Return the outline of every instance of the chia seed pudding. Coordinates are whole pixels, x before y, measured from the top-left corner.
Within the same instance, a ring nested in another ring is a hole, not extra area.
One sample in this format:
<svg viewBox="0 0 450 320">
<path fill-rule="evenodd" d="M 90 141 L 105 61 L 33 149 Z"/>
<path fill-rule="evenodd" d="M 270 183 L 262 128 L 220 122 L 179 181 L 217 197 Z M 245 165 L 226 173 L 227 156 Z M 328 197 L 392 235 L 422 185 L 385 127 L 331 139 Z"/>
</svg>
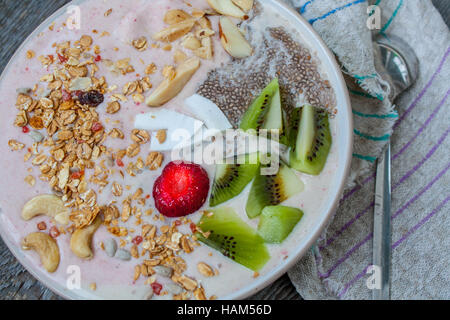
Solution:
<svg viewBox="0 0 450 320">
<path fill-rule="evenodd" d="M 212 234 L 202 229 L 202 219 L 214 217 L 214 209 L 210 210 L 209 201 L 217 172 L 217 166 L 201 163 L 179 165 L 171 161 L 171 147 L 165 147 L 172 129 L 183 126 L 194 134 L 190 125 L 205 118 L 203 113 L 185 106 L 188 98 L 197 93 L 216 105 L 213 115 L 224 114 L 231 126 L 238 128 L 251 103 L 273 79 L 277 78 L 283 108 L 289 124 L 292 111 L 308 103 L 330 114 L 329 129 L 331 138 L 336 139 L 337 130 L 333 115 L 337 109 L 335 94 L 315 53 L 296 30 L 290 30 L 289 22 L 275 11 L 269 1 L 255 1 L 253 9 L 234 7 L 233 12 L 243 12 L 242 19 L 234 17 L 222 20 L 229 12 L 218 14 L 213 10 L 215 1 L 198 0 L 182 1 L 169 0 L 103 1 L 87 0 L 76 2 L 82 18 L 80 26 L 74 27 L 74 18 L 63 13 L 27 42 L 3 74 L 0 85 L 1 130 L 0 145 L 3 151 L 0 161 L 3 174 L 0 186 L 0 224 L 3 237 L 9 245 L 23 249 L 22 263 L 32 269 L 39 277 L 60 285 L 80 298 L 103 299 L 206 299 L 223 298 L 249 285 L 281 264 L 295 250 L 297 242 L 308 233 L 312 217 L 321 210 L 338 164 L 337 145 L 331 144 L 325 164 L 320 174 L 311 175 L 285 168 L 302 185 L 302 191 L 283 199 L 281 205 L 301 210 L 303 216 L 280 243 L 264 243 L 259 234 L 259 218 L 249 218 L 246 206 L 252 187 L 250 183 L 222 206 L 234 213 L 244 228 L 267 254 L 267 260 L 258 268 L 249 267 L 233 258 L 236 252 L 215 248 L 199 238 Z M 173 195 L 164 179 L 186 184 L 192 189 L 182 209 L 175 200 L 163 202 L 160 197 Z M 68 275 L 75 265 L 80 274 L 80 287 L 68 288 Z M 249 42 L 241 48 L 229 47 L 230 35 Z M 148 115 L 149 130 L 136 126 L 138 117 Z M 247 52 L 251 46 L 251 54 L 238 58 L 233 55 Z M 226 237 L 224 241 L 235 248 L 236 243 Z"/>
</svg>

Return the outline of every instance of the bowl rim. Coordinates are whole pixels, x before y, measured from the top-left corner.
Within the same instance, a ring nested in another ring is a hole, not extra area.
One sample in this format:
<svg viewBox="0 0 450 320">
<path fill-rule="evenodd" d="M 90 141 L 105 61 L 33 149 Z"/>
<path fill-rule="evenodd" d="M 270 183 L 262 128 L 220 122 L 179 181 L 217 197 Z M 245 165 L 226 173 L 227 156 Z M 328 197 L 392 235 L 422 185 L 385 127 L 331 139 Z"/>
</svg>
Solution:
<svg viewBox="0 0 450 320">
<path fill-rule="evenodd" d="M 348 125 L 346 129 L 348 135 L 347 148 L 339 151 L 342 153 L 342 159 L 345 163 L 344 168 L 341 175 L 334 179 L 340 179 L 335 196 L 333 197 L 331 205 L 321 212 L 328 211 L 325 218 L 313 229 L 305 235 L 308 239 L 305 245 L 289 255 L 289 256 L 283 263 L 255 281 L 235 292 L 225 296 L 220 299 L 227 300 L 233 300 L 244 299 L 268 286 L 279 278 L 291 268 L 313 245 L 332 218 L 337 207 L 342 193 L 345 187 L 345 183 L 350 171 L 352 155 L 353 139 L 353 122 L 350 99 L 347 87 L 341 70 L 334 55 L 319 35 L 305 19 L 293 8 L 289 6 L 281 0 L 259 0 L 263 2 L 271 2 L 290 17 L 291 21 L 296 20 L 298 26 L 301 26 L 300 33 L 305 32 L 318 43 L 318 46 L 312 46 L 313 49 L 322 51 L 326 58 L 326 62 L 321 58 L 322 63 L 327 66 L 326 70 L 329 74 L 333 74 L 338 82 L 333 88 L 342 92 L 344 99 L 344 104 L 340 106 L 340 111 L 345 111 Z M 59 288 L 60 284 L 54 280 L 48 281 L 43 281 L 41 275 L 42 271 L 36 268 L 24 260 L 24 256 L 15 244 L 10 242 L 8 238 L 3 236 L 3 228 L 0 228 L 0 236 L 12 254 L 28 272 L 50 290 L 60 296 L 66 299 L 82 299 L 82 297 Z M 0 83 L 4 80 L 4 76 L 25 46 L 47 26 L 70 7 L 86 0 L 72 0 L 61 7 L 40 23 L 26 38 L 16 50 L 11 57 L 0 75 Z"/>
</svg>

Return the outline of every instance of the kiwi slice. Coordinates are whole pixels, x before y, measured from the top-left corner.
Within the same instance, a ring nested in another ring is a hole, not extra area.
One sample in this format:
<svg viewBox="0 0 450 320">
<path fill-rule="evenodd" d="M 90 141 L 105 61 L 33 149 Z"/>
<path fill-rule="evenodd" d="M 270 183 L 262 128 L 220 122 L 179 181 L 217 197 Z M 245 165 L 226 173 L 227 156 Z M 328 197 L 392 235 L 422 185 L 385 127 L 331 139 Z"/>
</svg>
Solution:
<svg viewBox="0 0 450 320">
<path fill-rule="evenodd" d="M 210 197 L 210 206 L 213 207 L 233 198 L 241 193 L 243 189 L 248 185 L 255 176 L 260 166 L 259 164 L 258 153 L 253 154 L 249 154 L 236 157 L 233 159 L 233 163 L 217 164 L 215 176 Z"/>
<path fill-rule="evenodd" d="M 296 143 L 300 122 L 302 108 L 294 108 L 291 113 L 288 128 L 289 126 L 289 132 L 287 137 L 289 146 L 294 147 Z"/>
<path fill-rule="evenodd" d="M 301 219 L 303 215 L 303 211 L 299 209 L 280 205 L 281 206 L 268 206 L 264 208 L 261 214 L 258 227 L 258 232 L 267 243 L 281 243 L 289 235 L 296 225 Z"/>
<path fill-rule="evenodd" d="M 274 94 L 270 100 L 269 108 L 264 119 L 261 129 L 268 129 L 266 130 L 274 129 L 278 129 L 281 131 L 283 128 L 283 119 L 281 103 L 281 98 L 279 89 L 278 87 Z"/>
<path fill-rule="evenodd" d="M 281 162 L 278 172 L 273 175 L 262 175 L 259 173 L 254 180 L 249 195 L 246 206 L 246 212 L 249 218 L 254 218 L 260 215 L 264 207 L 272 205 L 277 205 L 294 195 L 302 191 L 304 187 L 303 183 L 296 175 L 295 171 L 291 170 L 288 166 Z"/>
<path fill-rule="evenodd" d="M 289 140 L 291 148 L 290 157 L 290 166 L 296 170 L 313 175 L 319 175 L 324 168 L 332 143 L 332 139 L 329 125 L 328 114 L 325 110 L 316 108 L 310 105 L 306 105 L 299 109 L 294 109 L 291 122 L 292 127 L 289 136 Z"/>
<path fill-rule="evenodd" d="M 261 129 L 268 129 L 267 138 L 272 139 L 270 130 L 278 130 L 279 134 L 278 137 L 278 141 L 283 144 L 287 145 L 287 140 L 286 133 L 284 129 L 286 120 L 285 114 L 282 108 L 281 102 L 281 98 L 279 88 L 272 98 L 269 108 L 269 110 L 266 115 Z"/>
<path fill-rule="evenodd" d="M 211 247 L 219 251 L 225 256 L 242 265 L 254 271 L 260 270 L 267 262 L 271 258 L 261 236 L 241 219 L 232 208 L 226 207 L 222 207 L 205 212 L 196 227 L 202 231 L 196 233 L 198 240 Z"/>
<path fill-rule="evenodd" d="M 268 129 L 266 130 L 276 129 L 280 130 L 280 137 L 283 131 L 283 115 L 281 103 L 281 99 L 278 80 L 277 78 L 274 78 L 253 102 L 247 110 L 241 119 L 240 128 L 245 131 L 251 129 L 258 131 L 261 129 Z"/>
</svg>

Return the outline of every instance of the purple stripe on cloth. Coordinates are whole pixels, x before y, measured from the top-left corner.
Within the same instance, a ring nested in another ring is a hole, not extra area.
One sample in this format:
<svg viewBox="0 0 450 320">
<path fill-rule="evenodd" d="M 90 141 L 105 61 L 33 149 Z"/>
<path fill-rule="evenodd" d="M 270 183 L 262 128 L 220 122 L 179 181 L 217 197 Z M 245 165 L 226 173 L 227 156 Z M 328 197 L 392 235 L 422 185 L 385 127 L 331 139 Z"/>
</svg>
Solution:
<svg viewBox="0 0 450 320">
<path fill-rule="evenodd" d="M 414 196 L 403 206 L 391 217 L 392 220 L 398 216 L 402 213 L 413 203 L 418 199 L 427 191 L 432 187 L 434 183 L 438 181 L 448 170 L 450 167 L 450 161 L 445 168 L 429 183 L 428 182 L 427 186 Z M 320 278 L 325 278 L 329 277 L 334 270 L 346 260 L 358 249 L 372 238 L 373 234 L 372 232 L 367 235 L 364 239 L 354 246 L 346 253 L 345 253 L 343 257 L 339 258 L 337 262 L 324 274 L 318 273 Z"/>
<path fill-rule="evenodd" d="M 450 132 L 450 127 L 440 138 L 437 143 L 433 146 L 423 159 L 416 164 L 413 168 L 400 178 L 399 182 L 393 185 L 392 190 L 393 191 L 398 187 L 420 168 L 424 163 L 428 161 L 431 157 L 437 150 L 448 136 Z M 369 211 L 374 205 L 374 201 L 372 201 L 367 208 L 364 209 L 353 218 L 351 219 L 342 227 L 331 237 L 327 241 L 324 245 L 319 246 L 320 251 L 324 249 L 333 242 L 346 230 L 355 222 Z"/>
<path fill-rule="evenodd" d="M 391 219 L 393 219 L 404 212 L 404 211 L 424 193 L 429 190 L 434 183 L 438 180 L 447 172 L 450 167 L 450 163 L 448 163 L 444 170 L 441 171 L 427 186 L 415 195 L 392 216 Z"/>
<path fill-rule="evenodd" d="M 425 122 L 416 133 L 413 137 L 413 138 L 408 141 L 402 148 L 399 152 L 392 157 L 392 161 L 398 158 L 405 150 L 409 148 L 409 147 L 414 141 L 424 130 L 430 123 L 431 121 L 436 115 L 440 110 L 446 101 L 448 97 L 450 94 L 450 89 L 449 89 L 444 97 L 439 104 L 433 111 L 431 115 L 429 116 Z"/>
<path fill-rule="evenodd" d="M 450 128 L 448 128 L 438 141 L 433 147 L 419 163 L 418 163 L 400 179 L 393 187 L 393 189 L 395 189 L 401 184 L 405 181 L 414 173 L 430 158 L 444 141 L 447 137 L 450 132 Z"/>
<path fill-rule="evenodd" d="M 347 229 L 357 220 L 364 215 L 371 209 L 374 207 L 374 201 L 372 201 L 368 207 L 367 207 L 350 220 L 338 231 L 331 237 L 330 237 L 324 245 L 319 246 L 320 251 L 324 249 L 333 242 Z"/>
<path fill-rule="evenodd" d="M 371 265 L 367 265 L 362 272 L 361 272 L 354 278 L 344 286 L 343 290 L 338 294 L 338 297 L 341 298 L 348 290 L 351 286 L 365 275 L 367 274 L 367 271 L 370 266 Z"/>
<path fill-rule="evenodd" d="M 398 121 L 394 124 L 393 128 L 395 129 L 404 119 L 416 106 L 431 86 L 437 76 L 441 71 L 446 60 L 450 53 L 450 47 L 449 47 L 440 63 L 438 68 L 433 75 L 425 87 L 409 107 L 400 117 Z"/>
<path fill-rule="evenodd" d="M 392 245 L 392 249 L 394 249 L 407 239 L 408 237 L 416 231 L 423 225 L 427 222 L 438 212 L 447 204 L 450 199 L 450 194 L 444 201 L 429 214 L 416 225 L 412 228 L 398 240 Z"/>
<path fill-rule="evenodd" d="M 397 241 L 390 247 L 394 249 L 402 243 L 411 235 L 427 222 L 443 208 L 450 200 L 450 195 L 429 214 L 416 225 L 412 228 Z M 348 290 L 351 286 L 363 277 L 363 276 L 367 274 L 367 270 L 370 265 L 367 265 L 363 271 L 359 273 L 350 281 L 345 285 L 343 289 L 338 295 L 338 297 L 342 297 Z"/>
<path fill-rule="evenodd" d="M 425 87 L 407 109 L 405 112 L 394 125 L 394 129 L 398 126 L 417 104 L 422 98 L 434 82 L 435 78 L 439 75 L 446 60 L 450 53 L 450 46 L 446 52 L 437 69 Z M 370 176 L 359 185 L 354 187 L 354 188 L 345 194 L 341 200 L 341 203 L 347 199 L 356 192 L 360 190 L 364 185 L 370 181 L 375 178 L 375 173 L 371 176 Z M 412 141 L 410 141 L 404 146 L 400 152 L 394 155 L 393 159 L 396 159 L 400 155 L 408 148 Z M 417 138 L 416 135 L 413 139 Z"/>
<path fill-rule="evenodd" d="M 340 201 L 341 204 L 347 199 L 351 196 L 356 192 L 360 190 L 364 185 L 374 179 L 376 175 L 375 171 L 371 176 L 368 177 L 358 185 L 353 188 L 353 189 L 346 193 L 344 195 Z"/>
<path fill-rule="evenodd" d="M 358 249 L 370 240 L 372 239 L 373 235 L 373 233 L 371 233 L 367 235 L 365 239 L 356 245 L 337 261 L 337 263 L 332 266 L 325 274 L 322 274 L 319 270 L 318 273 L 319 277 L 322 278 L 328 278 L 335 269 L 346 260 Z"/>
</svg>

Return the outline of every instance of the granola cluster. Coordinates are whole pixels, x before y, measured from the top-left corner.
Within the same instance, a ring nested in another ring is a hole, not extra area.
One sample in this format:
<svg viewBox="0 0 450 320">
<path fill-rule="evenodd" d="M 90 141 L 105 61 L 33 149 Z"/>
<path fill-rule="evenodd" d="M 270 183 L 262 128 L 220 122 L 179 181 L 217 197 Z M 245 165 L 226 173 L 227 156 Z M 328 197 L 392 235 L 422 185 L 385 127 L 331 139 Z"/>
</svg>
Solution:
<svg viewBox="0 0 450 320">
<path fill-rule="evenodd" d="M 111 124 L 110 119 L 99 116 L 119 113 L 123 104 L 131 100 L 137 104 L 145 102 L 145 95 L 153 86 L 149 77 L 158 71 L 154 63 L 144 66 L 143 75 L 119 88 L 116 84 L 109 85 L 105 76 L 98 76 L 101 62 L 114 78 L 137 72 L 129 57 L 114 61 L 100 57 L 101 50 L 90 35 L 83 35 L 79 40 L 52 44 L 56 54 L 36 56 L 30 49 L 25 56 L 29 59 L 37 59 L 47 72 L 33 88 L 19 88 L 16 103 L 17 110 L 14 125 L 31 136 L 34 142 L 30 147 L 12 138 L 7 144 L 12 151 L 26 150 L 24 161 L 29 162 L 40 170 L 37 179 L 47 183 L 54 193 L 59 196 L 67 210 L 67 217 L 59 217 L 57 222 L 66 221 L 71 223 L 67 228 L 60 226 L 55 237 L 62 233 L 74 234 L 76 230 L 88 228 L 99 216 L 108 232 L 118 240 L 123 260 L 135 259 L 136 263 L 131 275 L 135 281 L 143 277 L 146 284 L 151 285 L 154 292 L 158 291 L 157 274 L 171 278 L 176 289 L 164 290 L 156 294 L 172 294 L 175 299 L 206 299 L 204 288 L 197 280 L 184 274 L 187 268 L 184 254 L 190 254 L 199 243 L 191 232 L 184 234 L 179 230 L 182 225 L 190 226 L 193 233 L 195 226 L 187 217 L 167 223 L 162 215 L 154 213 L 148 204 L 149 195 L 141 188 L 134 189 L 131 185 L 125 185 L 120 179 L 137 176 L 145 170 L 153 171 L 160 168 L 164 160 L 163 153 L 151 151 L 145 156 L 141 156 L 144 145 L 150 142 L 151 134 L 145 130 L 135 129 L 126 134 L 117 126 L 107 131 L 105 124 Z M 193 9 L 191 14 L 181 10 L 171 10 L 165 14 L 164 20 L 168 27 L 154 35 L 152 44 L 144 37 L 131 40 L 130 44 L 139 52 L 160 47 L 159 41 L 167 52 L 172 50 L 172 42 L 179 40 L 178 45 L 202 59 L 213 59 L 212 37 L 215 33 L 205 11 Z M 128 147 L 118 150 L 107 148 L 106 139 L 123 139 L 130 137 Z M 219 271 L 202 262 L 197 265 L 198 270 L 205 278 L 217 275 Z M 177 69 L 173 66 L 166 66 L 160 71 L 166 80 L 173 81 L 177 76 Z M 187 55 L 178 48 L 173 54 L 174 64 L 187 61 Z M 110 191 L 110 203 L 98 203 L 99 194 Z M 157 130 L 155 137 L 161 145 L 166 139 L 166 130 Z M 35 186 L 36 178 L 30 174 L 24 180 L 31 186 Z M 110 8 L 103 16 L 109 17 L 114 11 Z M 91 283 L 91 290 L 97 290 L 97 284 Z M 104 242 L 98 244 L 105 251 Z M 99 37 L 108 36 L 104 31 Z M 113 125 L 121 123 L 116 120 Z M 155 224 L 148 223 L 153 219 Z"/>
</svg>

